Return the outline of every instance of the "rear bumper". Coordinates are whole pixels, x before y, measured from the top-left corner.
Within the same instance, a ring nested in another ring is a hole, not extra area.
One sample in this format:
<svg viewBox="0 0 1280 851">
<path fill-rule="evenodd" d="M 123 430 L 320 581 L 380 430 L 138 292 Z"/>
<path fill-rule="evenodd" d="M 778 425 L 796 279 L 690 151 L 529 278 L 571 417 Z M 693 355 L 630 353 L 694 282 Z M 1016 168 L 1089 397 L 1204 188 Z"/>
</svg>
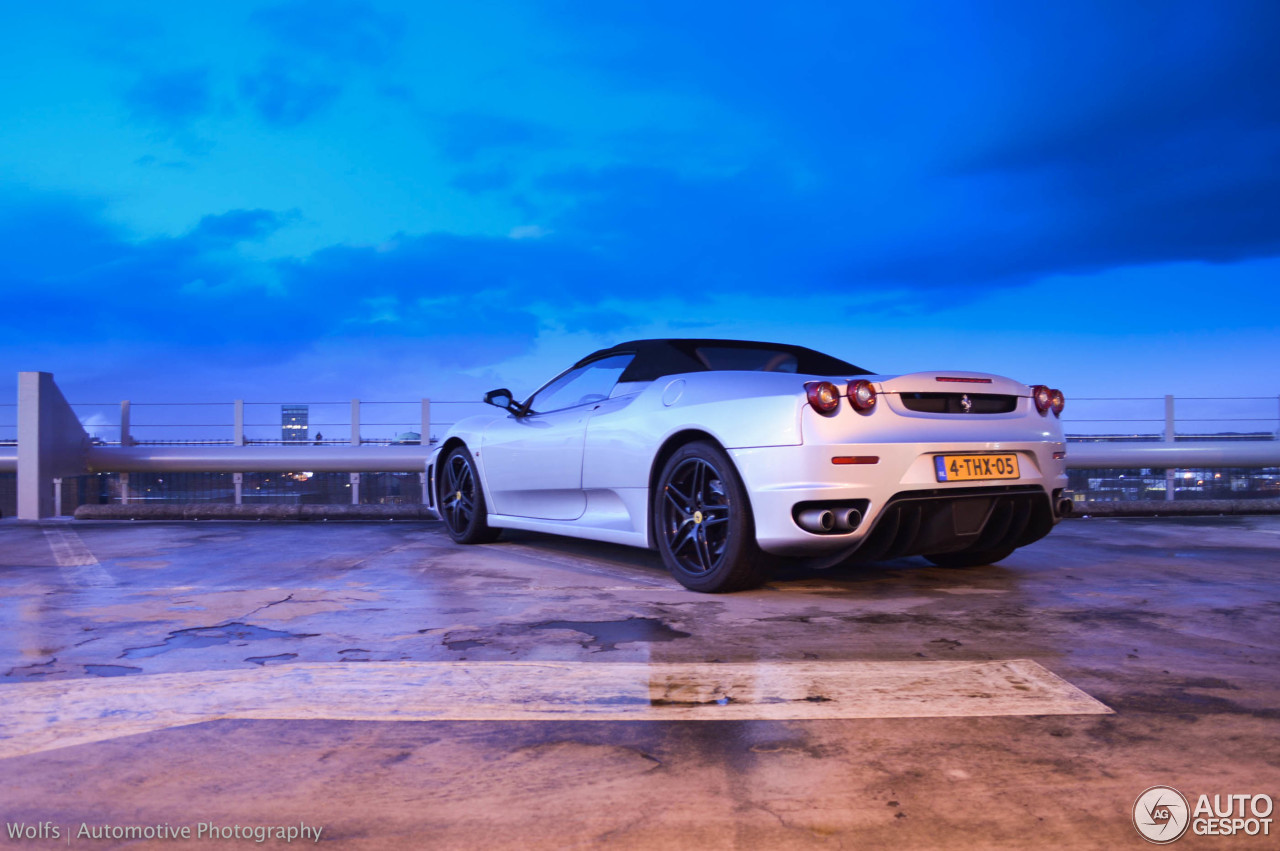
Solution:
<svg viewBox="0 0 1280 851">
<path fill-rule="evenodd" d="M 758 543 L 764 551 L 780 555 L 807 556 L 863 551 L 868 559 L 951 551 L 973 547 L 996 549 L 985 542 L 990 538 L 1018 547 L 1044 536 L 1058 520 L 1051 497 L 1066 486 L 1065 462 L 1053 455 L 1066 449 L 1062 442 L 1000 442 L 982 443 L 890 443 L 748 448 L 729 451 L 750 495 Z M 941 483 L 936 480 L 933 457 L 944 453 L 1016 453 L 1021 474 L 1017 480 Z M 852 530 L 817 534 L 801 528 L 794 519 L 798 505 L 856 506 L 862 513 L 862 522 Z M 878 457 L 878 464 L 840 466 L 832 464 L 831 458 L 844 455 Z M 1007 513 L 1010 530 L 995 536 Z"/>
<path fill-rule="evenodd" d="M 1011 550 L 1031 543 L 1047 535 L 1057 521 L 1049 495 L 1039 486 L 985 487 L 946 491 L 909 491 L 892 496 L 858 547 L 850 555 L 855 561 L 866 562 L 916 555 L 951 552 L 963 550 L 988 551 Z"/>
</svg>

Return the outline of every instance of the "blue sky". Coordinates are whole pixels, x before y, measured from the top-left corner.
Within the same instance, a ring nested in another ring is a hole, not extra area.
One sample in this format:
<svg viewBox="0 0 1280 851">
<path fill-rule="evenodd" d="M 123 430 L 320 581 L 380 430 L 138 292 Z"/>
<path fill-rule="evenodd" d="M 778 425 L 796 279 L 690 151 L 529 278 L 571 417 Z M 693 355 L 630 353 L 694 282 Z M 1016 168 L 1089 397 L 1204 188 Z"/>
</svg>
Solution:
<svg viewBox="0 0 1280 851">
<path fill-rule="evenodd" d="M 881 372 L 967 367 L 1061 387 L 1072 396 L 1275 396 L 1280 322 L 1280 5 L 1271 2 L 851 3 L 406 3 L 323 0 L 317 2 L 188 4 L 110 3 L 13 5 L 0 32 L 0 295 L 0 391 L 23 369 L 51 371 L 72 400 L 252 400 L 465 398 L 502 384 L 524 394 L 581 353 L 637 336 L 726 336 L 805 343 Z"/>
</svg>

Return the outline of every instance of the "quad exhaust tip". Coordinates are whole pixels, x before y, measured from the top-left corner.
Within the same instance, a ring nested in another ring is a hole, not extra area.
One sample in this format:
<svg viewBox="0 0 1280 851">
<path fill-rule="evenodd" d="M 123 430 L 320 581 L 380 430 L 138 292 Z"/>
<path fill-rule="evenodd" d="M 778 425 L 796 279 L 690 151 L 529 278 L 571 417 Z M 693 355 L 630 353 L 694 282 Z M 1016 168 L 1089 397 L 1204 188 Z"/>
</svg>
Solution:
<svg viewBox="0 0 1280 851">
<path fill-rule="evenodd" d="M 830 509 L 811 508 L 800 512 L 797 517 L 797 523 L 807 531 L 815 533 L 830 533 L 836 526 L 835 514 Z"/>
<path fill-rule="evenodd" d="M 1067 498 L 1063 498 L 1058 501 L 1058 515 L 1061 517 L 1066 517 L 1071 515 L 1074 510 L 1074 504 L 1072 500 Z"/>
<path fill-rule="evenodd" d="M 841 509 L 836 512 L 835 530 L 844 532 L 851 531 L 857 528 L 860 524 L 862 520 L 862 514 L 857 508 L 852 509 Z"/>
<path fill-rule="evenodd" d="M 864 517 L 859 509 L 839 507 L 834 509 L 815 507 L 800 511 L 796 516 L 796 521 L 801 528 L 814 534 L 827 534 L 854 531 L 861 523 Z"/>
</svg>

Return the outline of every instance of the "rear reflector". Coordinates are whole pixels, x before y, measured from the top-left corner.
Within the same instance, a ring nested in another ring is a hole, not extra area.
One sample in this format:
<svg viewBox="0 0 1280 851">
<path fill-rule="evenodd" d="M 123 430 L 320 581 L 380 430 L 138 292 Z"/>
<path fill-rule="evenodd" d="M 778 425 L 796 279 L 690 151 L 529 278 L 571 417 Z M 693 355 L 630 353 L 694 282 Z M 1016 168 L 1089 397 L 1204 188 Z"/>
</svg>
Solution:
<svg viewBox="0 0 1280 851">
<path fill-rule="evenodd" d="M 1065 451 L 1054 451 L 1053 456 L 1054 460 L 1062 460 L 1066 458 L 1067 454 Z"/>
<path fill-rule="evenodd" d="M 878 456 L 836 456 L 832 458 L 832 463 L 836 465 L 849 465 L 876 464 L 880 460 Z"/>
<path fill-rule="evenodd" d="M 988 378 L 954 377 L 935 377 L 936 382 L 953 383 L 971 383 L 988 384 L 992 383 L 992 379 Z"/>
</svg>

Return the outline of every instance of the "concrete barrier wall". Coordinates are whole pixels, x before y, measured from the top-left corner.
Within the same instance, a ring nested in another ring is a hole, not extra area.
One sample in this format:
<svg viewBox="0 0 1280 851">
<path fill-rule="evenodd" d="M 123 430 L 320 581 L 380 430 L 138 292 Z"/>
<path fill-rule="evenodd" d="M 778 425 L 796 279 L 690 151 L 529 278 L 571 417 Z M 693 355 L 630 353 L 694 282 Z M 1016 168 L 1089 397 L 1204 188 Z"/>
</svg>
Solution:
<svg viewBox="0 0 1280 851">
<path fill-rule="evenodd" d="M 1138 517 L 1161 516 L 1247 515 L 1280 514 L 1280 499 L 1216 500 L 1179 500 L 1173 501 L 1153 500 L 1086 501 L 1074 503 L 1072 517 Z"/>
<path fill-rule="evenodd" d="M 76 509 L 74 517 L 78 520 L 250 520 L 280 522 L 291 521 L 343 521 L 394 520 L 419 521 L 435 519 L 435 515 L 423 505 L 260 505 L 153 503 L 136 504 L 83 505 Z"/>
</svg>

